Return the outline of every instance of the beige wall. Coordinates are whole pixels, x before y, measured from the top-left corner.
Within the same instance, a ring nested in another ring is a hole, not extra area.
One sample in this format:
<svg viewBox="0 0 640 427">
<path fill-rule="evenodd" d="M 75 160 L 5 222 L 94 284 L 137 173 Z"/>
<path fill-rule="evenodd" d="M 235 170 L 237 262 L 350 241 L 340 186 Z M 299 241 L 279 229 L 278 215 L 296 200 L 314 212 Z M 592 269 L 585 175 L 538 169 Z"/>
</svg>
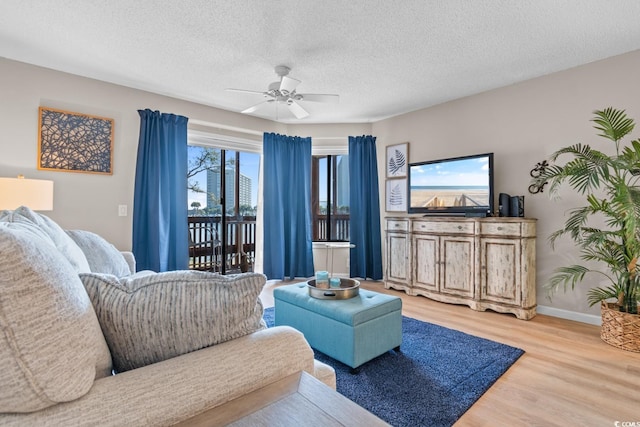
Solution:
<svg viewBox="0 0 640 427">
<path fill-rule="evenodd" d="M 551 308 L 550 313 L 560 315 L 555 309 L 598 315 L 598 308 L 588 308 L 585 297 L 588 286 L 580 286 L 577 291 L 557 295 L 550 302 L 541 286 L 556 267 L 576 262 L 578 255 L 570 243 L 565 241 L 553 252 L 546 240 L 550 233 L 561 227 L 567 210 L 582 202 L 568 191 L 562 191 L 563 198 L 559 201 L 550 201 L 547 192 L 534 195 L 527 193 L 530 180 L 529 172 L 534 166 L 560 147 L 580 142 L 605 150 L 608 145 L 603 138 L 597 137 L 590 121 L 593 111 L 611 106 L 623 109 L 634 119 L 640 119 L 640 86 L 637 81 L 640 68 L 640 51 L 630 53 L 524 82 L 378 122 L 373 124 L 372 133 L 377 136 L 380 182 L 384 182 L 384 146 L 408 141 L 410 145 L 410 161 L 421 161 L 494 151 L 495 177 L 495 193 L 504 192 L 513 195 L 525 195 L 525 216 L 538 219 L 537 272 L 538 304 Z M 638 138 L 640 131 L 639 127 L 632 138 Z M 384 212 L 384 204 L 382 199 L 381 208 Z"/>
<path fill-rule="evenodd" d="M 236 114 L 170 98 L 29 65 L 0 58 L 0 130 L 0 176 L 14 176 L 22 174 L 29 178 L 54 180 L 54 211 L 46 213 L 65 228 L 91 230 L 104 236 L 121 249 L 131 249 L 132 211 L 136 155 L 140 122 L 137 110 L 148 108 L 177 114 L 210 122 L 217 122 L 259 130 L 282 131 L 282 126 L 272 122 L 250 117 L 240 117 Z M 113 175 L 105 175 L 44 171 L 36 170 L 38 106 L 45 106 L 114 118 L 115 122 Z M 126 218 L 118 216 L 118 205 L 127 205 L 129 214 Z"/>
<path fill-rule="evenodd" d="M 139 122 L 137 110 L 146 108 L 183 115 L 219 133 L 231 131 L 215 128 L 215 124 L 258 132 L 275 132 L 314 137 L 314 146 L 335 147 L 345 143 L 348 135 L 374 134 L 377 138 L 381 191 L 381 207 L 384 217 L 384 166 L 385 146 L 410 141 L 410 161 L 418 161 L 493 151 L 495 155 L 495 191 L 525 196 L 525 216 L 538 218 L 538 302 L 551 314 L 570 317 L 575 313 L 597 314 L 597 308 L 589 309 L 585 301 L 586 285 L 578 291 L 558 295 L 551 301 L 547 300 L 541 286 L 554 268 L 577 260 L 577 252 L 565 241 L 553 253 L 546 242 L 547 236 L 562 225 L 565 212 L 581 201 L 567 192 L 561 201 L 550 201 L 546 193 L 535 195 L 528 194 L 529 172 L 533 166 L 561 146 L 577 142 L 592 143 L 601 148 L 589 121 L 593 110 L 610 106 L 626 109 L 631 117 L 640 118 L 640 87 L 637 83 L 637 73 L 640 68 L 640 51 L 624 55 L 371 124 L 337 125 L 286 125 L 158 95 L 28 65 L 0 58 L 0 176 L 24 175 L 31 178 L 52 179 L 55 183 L 55 204 L 50 216 L 66 228 L 87 229 L 103 235 L 121 249 L 131 248 L 131 216 Z M 114 172 L 112 176 L 40 171 L 36 170 L 37 134 L 37 113 L 40 105 L 115 118 Z M 117 208 L 121 204 L 129 205 L 128 217 L 119 217 Z"/>
<path fill-rule="evenodd" d="M 0 176 L 10 177 L 22 174 L 29 178 L 54 180 L 54 211 L 46 213 L 65 228 L 90 230 L 104 236 L 121 250 L 131 249 L 133 194 L 140 118 L 136 110 L 147 108 L 189 117 L 191 128 L 260 141 L 262 132 L 289 133 L 287 125 L 124 87 L 0 58 Z M 105 175 L 44 171 L 36 170 L 38 106 L 44 106 L 113 118 L 115 123 L 113 175 Z M 356 125 L 295 126 L 296 135 L 314 137 L 314 144 L 332 147 L 346 143 L 346 136 L 371 132 L 369 123 Z M 118 217 L 118 205 L 128 205 L 128 217 Z"/>
</svg>

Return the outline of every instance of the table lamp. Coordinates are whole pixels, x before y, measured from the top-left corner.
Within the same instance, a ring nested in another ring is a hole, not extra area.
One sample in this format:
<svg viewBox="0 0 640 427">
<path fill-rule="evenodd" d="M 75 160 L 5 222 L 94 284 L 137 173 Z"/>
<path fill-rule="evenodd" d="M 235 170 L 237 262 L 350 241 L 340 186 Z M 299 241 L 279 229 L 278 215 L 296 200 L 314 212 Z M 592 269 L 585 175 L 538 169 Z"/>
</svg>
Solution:
<svg viewBox="0 0 640 427">
<path fill-rule="evenodd" d="M 53 181 L 49 180 L 45 180 L 25 179 L 21 174 L 16 178 L 12 178 L 0 177 L 0 210 L 13 210 L 21 206 L 26 206 L 35 211 L 49 211 L 53 210 Z"/>
</svg>

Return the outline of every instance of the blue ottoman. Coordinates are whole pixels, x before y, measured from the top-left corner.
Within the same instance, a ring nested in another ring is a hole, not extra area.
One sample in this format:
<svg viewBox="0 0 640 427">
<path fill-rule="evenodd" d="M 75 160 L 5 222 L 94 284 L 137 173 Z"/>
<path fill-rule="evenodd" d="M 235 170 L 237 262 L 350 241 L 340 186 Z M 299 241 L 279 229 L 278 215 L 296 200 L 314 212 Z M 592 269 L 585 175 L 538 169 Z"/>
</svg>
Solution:
<svg viewBox="0 0 640 427">
<path fill-rule="evenodd" d="M 355 369 L 364 363 L 392 349 L 398 350 L 402 340 L 402 300 L 397 297 L 361 289 L 358 296 L 348 299 L 336 300 L 317 299 L 309 296 L 306 282 L 274 288 L 275 314 L 275 325 L 288 325 L 302 332 L 309 343 L 311 347 Z"/>
</svg>

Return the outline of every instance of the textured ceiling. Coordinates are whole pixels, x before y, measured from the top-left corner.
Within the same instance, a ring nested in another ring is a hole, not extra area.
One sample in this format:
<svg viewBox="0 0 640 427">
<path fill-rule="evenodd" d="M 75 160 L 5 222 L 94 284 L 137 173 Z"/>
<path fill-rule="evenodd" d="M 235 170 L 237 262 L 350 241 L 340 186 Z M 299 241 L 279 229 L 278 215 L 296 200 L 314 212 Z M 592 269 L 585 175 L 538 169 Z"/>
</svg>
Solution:
<svg viewBox="0 0 640 427">
<path fill-rule="evenodd" d="M 289 76 L 301 80 L 297 91 L 305 93 L 339 93 L 339 105 L 301 102 L 311 115 L 298 121 L 281 105 L 277 110 L 272 103 L 253 114 L 280 122 L 315 123 L 371 122 L 630 51 L 640 49 L 640 1 L 634 0 L 402 0 L 285 0 L 281 1 L 217 0 L 1 0 L 0 5 L 0 56 L 7 58 L 239 112 L 263 99 L 258 95 L 228 92 L 225 87 L 262 91 L 277 78 L 273 67 L 282 64 L 293 68 Z"/>
</svg>

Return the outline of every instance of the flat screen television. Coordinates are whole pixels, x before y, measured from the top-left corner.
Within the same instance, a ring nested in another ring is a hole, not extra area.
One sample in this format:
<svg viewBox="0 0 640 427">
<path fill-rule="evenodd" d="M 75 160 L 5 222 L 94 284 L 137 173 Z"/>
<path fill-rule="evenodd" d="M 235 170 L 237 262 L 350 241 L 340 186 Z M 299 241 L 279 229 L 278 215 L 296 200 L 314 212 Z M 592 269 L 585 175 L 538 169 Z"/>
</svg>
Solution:
<svg viewBox="0 0 640 427">
<path fill-rule="evenodd" d="M 411 163 L 408 170 L 408 213 L 413 213 L 429 215 L 476 216 L 491 216 L 494 204 L 493 183 L 493 153 L 486 153 L 460 157 Z"/>
</svg>

